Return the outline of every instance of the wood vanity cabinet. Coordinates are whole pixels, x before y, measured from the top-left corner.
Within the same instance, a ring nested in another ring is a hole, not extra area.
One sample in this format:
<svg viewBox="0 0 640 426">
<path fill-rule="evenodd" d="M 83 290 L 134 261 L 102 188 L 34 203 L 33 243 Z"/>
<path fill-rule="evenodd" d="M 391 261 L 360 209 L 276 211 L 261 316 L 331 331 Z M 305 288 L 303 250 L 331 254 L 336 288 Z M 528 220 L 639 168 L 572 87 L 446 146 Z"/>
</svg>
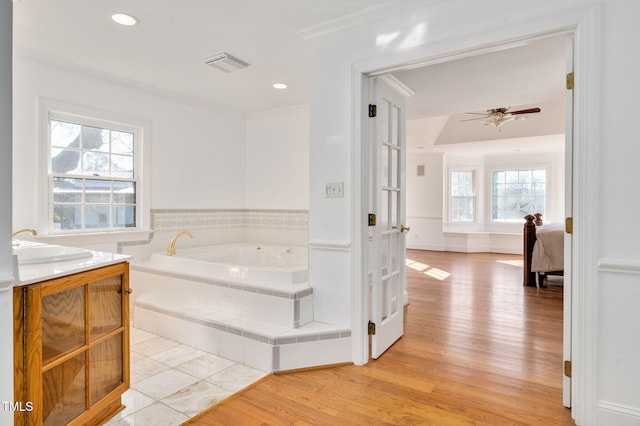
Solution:
<svg viewBox="0 0 640 426">
<path fill-rule="evenodd" d="M 13 289 L 14 291 L 14 399 L 21 404 L 21 409 L 14 412 L 14 424 L 19 425 L 84 425 L 101 424 L 123 408 L 120 397 L 129 387 L 129 263 L 123 262 Z"/>
</svg>

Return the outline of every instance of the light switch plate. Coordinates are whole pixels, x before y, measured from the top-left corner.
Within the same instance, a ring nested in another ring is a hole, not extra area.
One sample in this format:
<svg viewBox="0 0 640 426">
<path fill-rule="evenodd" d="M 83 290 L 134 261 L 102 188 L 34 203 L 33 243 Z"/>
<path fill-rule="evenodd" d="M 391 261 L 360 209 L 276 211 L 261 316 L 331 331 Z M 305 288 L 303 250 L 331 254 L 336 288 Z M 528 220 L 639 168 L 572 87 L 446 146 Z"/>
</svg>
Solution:
<svg viewBox="0 0 640 426">
<path fill-rule="evenodd" d="M 340 198 L 344 197 L 344 182 L 335 182 L 331 183 L 326 183 L 325 196 L 328 198 Z"/>
</svg>

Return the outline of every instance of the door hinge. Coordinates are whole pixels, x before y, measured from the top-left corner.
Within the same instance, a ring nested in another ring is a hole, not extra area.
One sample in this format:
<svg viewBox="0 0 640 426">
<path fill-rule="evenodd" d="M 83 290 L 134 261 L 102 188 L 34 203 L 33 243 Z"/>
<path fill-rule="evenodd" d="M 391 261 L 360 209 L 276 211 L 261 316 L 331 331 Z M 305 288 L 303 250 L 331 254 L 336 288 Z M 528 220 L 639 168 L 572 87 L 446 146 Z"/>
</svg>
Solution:
<svg viewBox="0 0 640 426">
<path fill-rule="evenodd" d="M 369 321 L 368 324 L 368 335 L 375 335 L 376 333 L 376 324 L 371 321 Z"/>
<path fill-rule="evenodd" d="M 376 224 L 376 214 L 371 213 L 369 214 L 368 215 L 368 226 L 375 226 Z"/>
<path fill-rule="evenodd" d="M 566 233 L 571 234 L 573 233 L 573 218 L 571 217 L 567 217 L 565 220 L 565 229 Z"/>
<path fill-rule="evenodd" d="M 373 104 L 369 104 L 368 109 L 368 115 L 371 119 L 372 118 L 377 116 L 377 105 Z"/>
<path fill-rule="evenodd" d="M 566 74 L 566 86 L 567 90 L 573 90 L 574 88 L 574 72 L 573 72 Z"/>
<path fill-rule="evenodd" d="M 570 378 L 571 376 L 572 378 L 572 362 L 570 361 L 564 361 L 564 375 Z"/>
</svg>

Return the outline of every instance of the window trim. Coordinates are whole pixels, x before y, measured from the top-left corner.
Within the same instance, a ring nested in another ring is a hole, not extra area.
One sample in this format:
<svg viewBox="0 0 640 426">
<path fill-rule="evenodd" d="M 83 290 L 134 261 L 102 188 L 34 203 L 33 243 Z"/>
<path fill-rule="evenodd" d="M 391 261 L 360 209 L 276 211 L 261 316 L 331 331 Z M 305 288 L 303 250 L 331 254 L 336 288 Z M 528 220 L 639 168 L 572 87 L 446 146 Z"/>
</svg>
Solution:
<svg viewBox="0 0 640 426">
<path fill-rule="evenodd" d="M 149 194 L 150 190 L 149 161 L 149 147 L 150 124 L 148 120 L 133 117 L 122 114 L 50 99 L 38 98 L 40 152 L 38 168 L 40 174 L 38 188 L 38 230 L 41 238 L 60 238 L 85 236 L 91 236 L 92 241 L 117 242 L 147 239 L 150 231 L 150 215 Z M 50 158 L 50 119 L 56 119 L 64 121 L 79 121 L 84 125 L 103 127 L 108 127 L 114 130 L 134 131 L 134 164 L 136 187 L 136 227 L 122 228 L 104 230 L 96 229 L 63 230 L 59 231 L 53 228 L 52 218 L 53 206 L 50 184 L 52 180 Z"/>
<path fill-rule="evenodd" d="M 496 167 L 491 169 L 489 172 L 489 196 L 488 211 L 490 224 L 520 224 L 521 222 L 516 220 L 512 221 L 506 220 L 494 220 L 493 215 L 494 187 L 493 177 L 495 172 L 504 171 L 522 171 L 545 170 L 545 204 L 546 212 L 540 212 L 547 216 L 549 211 L 550 193 L 549 195 L 550 187 L 550 171 L 551 167 L 548 165 L 529 165 L 525 166 L 521 166 L 505 168 Z"/>
<path fill-rule="evenodd" d="M 478 171 L 476 167 L 469 167 L 451 166 L 448 168 L 447 181 L 447 222 L 453 224 L 464 224 L 477 223 L 478 217 Z M 472 194 L 473 206 L 473 218 L 469 221 L 452 220 L 453 206 L 453 196 L 451 192 L 451 180 L 453 172 L 471 172 L 473 183 L 472 187 L 473 196 Z"/>
</svg>

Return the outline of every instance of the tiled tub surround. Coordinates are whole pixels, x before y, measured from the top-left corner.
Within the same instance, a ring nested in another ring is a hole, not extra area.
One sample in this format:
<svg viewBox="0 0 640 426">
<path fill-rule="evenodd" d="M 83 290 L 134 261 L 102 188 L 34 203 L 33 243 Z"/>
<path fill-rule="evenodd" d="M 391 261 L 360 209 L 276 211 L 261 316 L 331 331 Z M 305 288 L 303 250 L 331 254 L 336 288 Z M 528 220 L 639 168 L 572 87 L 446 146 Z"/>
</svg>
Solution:
<svg viewBox="0 0 640 426">
<path fill-rule="evenodd" d="M 150 267 L 147 263 L 133 263 L 131 267 L 131 282 L 136 284 L 131 299 L 134 326 L 147 331 L 255 368 L 267 371 L 277 371 L 350 361 L 350 330 L 331 325 L 313 322 L 312 288 L 306 284 L 270 284 L 268 288 L 263 284 L 252 284 L 195 275 L 189 272 L 169 272 Z"/>
<path fill-rule="evenodd" d="M 349 329 L 313 321 L 313 291 L 307 283 L 270 285 L 270 290 L 256 283 L 242 283 L 194 274 L 189 270 L 166 272 L 151 268 L 147 262 L 133 262 L 131 268 L 131 280 L 133 289 L 131 311 L 135 326 L 147 331 L 264 371 L 279 371 L 351 361 L 351 333 Z M 150 254 L 165 249 L 173 233 L 185 230 L 191 231 L 197 236 L 193 240 L 187 239 L 179 241 L 178 254 L 191 244 L 204 245 L 230 241 L 239 242 L 256 240 L 284 244 L 307 244 L 308 210 L 204 209 L 157 209 L 151 211 L 151 225 L 155 232 L 154 240 L 119 244 L 119 251 L 135 255 L 137 259 L 148 259 Z M 209 296 L 203 298 L 202 291 Z"/>
<path fill-rule="evenodd" d="M 296 245 L 306 246 L 308 241 L 308 210 L 256 209 L 152 209 L 150 227 L 153 231 L 150 240 L 123 242 L 119 242 L 116 249 L 118 253 L 128 254 L 139 260 L 148 259 L 151 253 L 164 250 L 175 233 L 187 230 L 193 232 L 196 236 L 192 241 L 188 238 L 179 240 L 178 247 L 199 246 L 232 242 L 259 241 L 265 243 Z"/>
</svg>

